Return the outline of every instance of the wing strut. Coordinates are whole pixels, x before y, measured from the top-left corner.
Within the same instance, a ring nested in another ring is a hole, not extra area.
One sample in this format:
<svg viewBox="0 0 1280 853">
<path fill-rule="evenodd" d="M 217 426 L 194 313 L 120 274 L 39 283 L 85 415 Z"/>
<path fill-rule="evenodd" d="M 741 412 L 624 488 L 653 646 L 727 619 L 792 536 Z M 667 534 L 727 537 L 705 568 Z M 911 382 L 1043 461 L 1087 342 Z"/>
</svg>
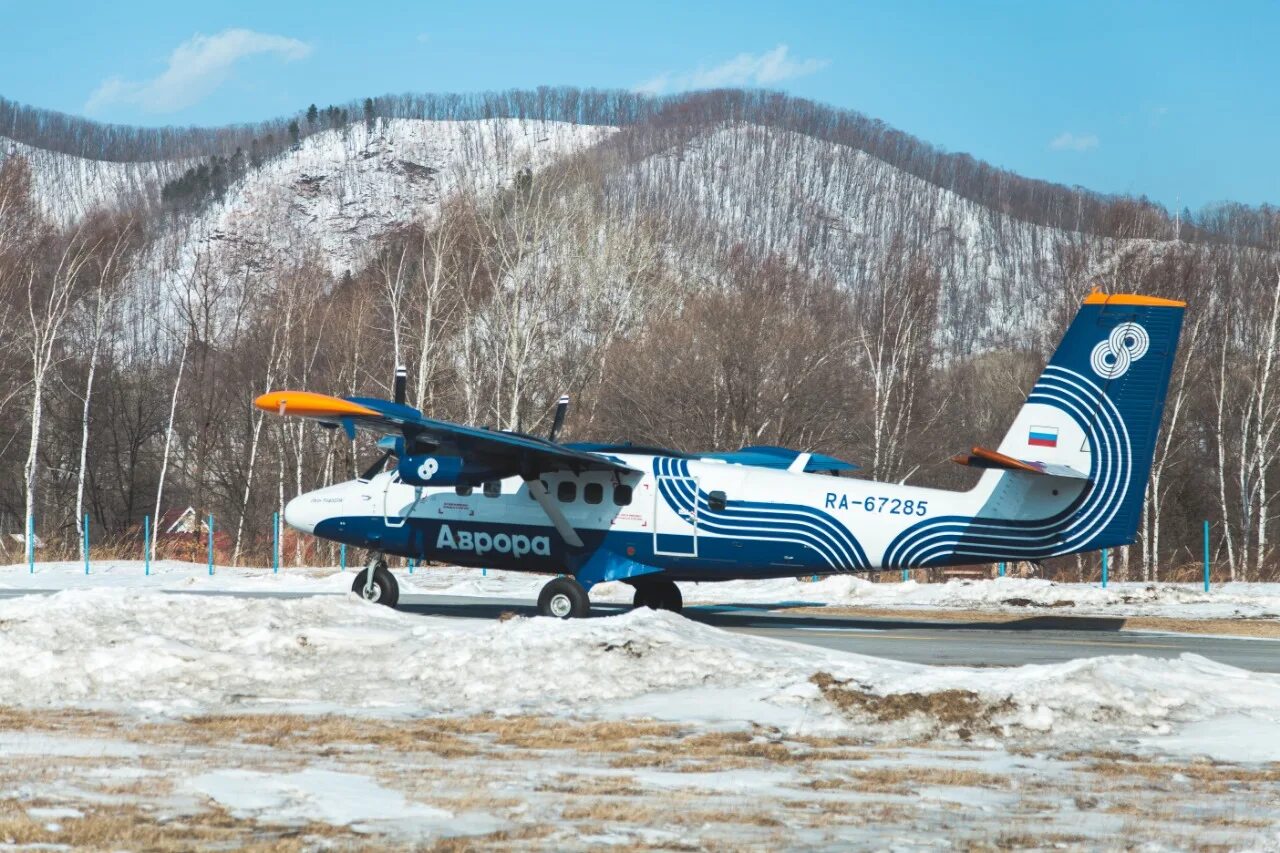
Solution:
<svg viewBox="0 0 1280 853">
<path fill-rule="evenodd" d="M 532 479 L 524 478 L 530 493 L 542 508 L 556 529 L 562 537 L 571 547 L 581 548 L 585 545 L 556 502 L 554 502 L 549 494 L 545 484 L 540 478 L 536 477 Z"/>
</svg>

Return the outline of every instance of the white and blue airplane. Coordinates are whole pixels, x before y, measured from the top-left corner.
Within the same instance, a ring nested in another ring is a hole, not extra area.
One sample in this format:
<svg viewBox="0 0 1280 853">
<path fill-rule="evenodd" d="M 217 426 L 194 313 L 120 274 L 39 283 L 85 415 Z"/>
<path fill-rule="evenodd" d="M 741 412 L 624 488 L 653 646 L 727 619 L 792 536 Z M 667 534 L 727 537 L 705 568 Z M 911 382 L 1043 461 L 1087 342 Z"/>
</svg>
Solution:
<svg viewBox="0 0 1280 853">
<path fill-rule="evenodd" d="M 295 529 L 372 552 L 352 588 L 365 599 L 395 607 L 400 592 L 385 555 L 555 575 L 539 594 L 538 613 L 561 618 L 586 616 L 592 585 L 617 580 L 635 587 L 634 605 L 680 611 L 683 602 L 676 581 L 759 579 L 1010 561 L 1031 561 L 1132 543 L 1135 537 L 1186 303 L 1169 299 L 1094 292 L 1088 296 L 997 449 L 975 448 L 953 460 L 983 470 L 976 486 L 961 492 L 834 476 L 855 466 L 820 454 L 770 447 L 749 447 L 733 453 L 691 453 L 640 446 L 556 443 L 569 400 L 561 398 L 549 439 L 434 420 L 403 403 L 403 372 L 396 379 L 396 401 L 289 391 L 267 393 L 254 402 L 263 411 L 318 420 L 353 437 L 358 426 L 382 432 L 383 457 L 361 478 L 306 493 L 287 503 L 284 520 Z"/>
</svg>

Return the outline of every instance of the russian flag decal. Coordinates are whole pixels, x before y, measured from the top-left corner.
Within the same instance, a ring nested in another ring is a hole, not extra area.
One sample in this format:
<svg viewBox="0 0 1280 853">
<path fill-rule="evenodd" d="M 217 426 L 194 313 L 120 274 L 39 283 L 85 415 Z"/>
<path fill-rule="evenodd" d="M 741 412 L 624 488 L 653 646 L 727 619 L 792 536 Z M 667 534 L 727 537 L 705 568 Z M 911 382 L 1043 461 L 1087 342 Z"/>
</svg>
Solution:
<svg viewBox="0 0 1280 853">
<path fill-rule="evenodd" d="M 1054 427 L 1040 426 L 1032 426 L 1029 431 L 1028 444 L 1033 446 L 1048 447 L 1056 447 L 1058 442 L 1058 428 Z"/>
</svg>

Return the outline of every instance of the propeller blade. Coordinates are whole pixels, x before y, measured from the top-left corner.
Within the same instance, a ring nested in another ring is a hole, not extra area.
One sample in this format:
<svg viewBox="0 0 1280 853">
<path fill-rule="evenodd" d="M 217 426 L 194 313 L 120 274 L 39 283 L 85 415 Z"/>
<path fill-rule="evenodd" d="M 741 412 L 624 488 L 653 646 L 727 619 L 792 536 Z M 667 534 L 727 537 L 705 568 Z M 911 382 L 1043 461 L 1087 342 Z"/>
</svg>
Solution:
<svg viewBox="0 0 1280 853">
<path fill-rule="evenodd" d="M 393 454 L 390 450 L 379 456 L 373 464 L 361 474 L 359 479 L 366 480 L 370 480 L 384 469 L 386 463 Z"/>
<path fill-rule="evenodd" d="M 554 442 L 564 422 L 565 418 L 570 402 L 570 398 L 567 394 L 561 396 L 558 401 L 549 435 L 549 440 Z"/>
<path fill-rule="evenodd" d="M 406 400 L 407 380 L 407 371 L 406 367 L 402 365 L 398 365 L 395 370 L 393 393 L 393 399 L 396 404 L 404 404 Z"/>
</svg>

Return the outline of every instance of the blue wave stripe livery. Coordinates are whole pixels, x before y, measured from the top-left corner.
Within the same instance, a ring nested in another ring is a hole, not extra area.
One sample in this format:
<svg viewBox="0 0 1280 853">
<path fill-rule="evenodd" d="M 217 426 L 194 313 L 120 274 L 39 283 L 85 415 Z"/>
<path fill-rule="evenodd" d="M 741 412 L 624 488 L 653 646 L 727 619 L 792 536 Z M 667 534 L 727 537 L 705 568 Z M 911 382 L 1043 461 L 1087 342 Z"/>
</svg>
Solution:
<svg viewBox="0 0 1280 853">
<path fill-rule="evenodd" d="M 849 531 L 829 516 L 808 506 L 740 501 L 729 501 L 724 510 L 712 510 L 707 493 L 694 489 L 687 460 L 659 457 L 654 460 L 654 472 L 658 477 L 659 493 L 674 512 L 696 513 L 698 531 L 757 541 L 799 544 L 811 547 L 832 569 L 850 571 L 870 568 L 870 564 L 861 546 Z"/>
</svg>

